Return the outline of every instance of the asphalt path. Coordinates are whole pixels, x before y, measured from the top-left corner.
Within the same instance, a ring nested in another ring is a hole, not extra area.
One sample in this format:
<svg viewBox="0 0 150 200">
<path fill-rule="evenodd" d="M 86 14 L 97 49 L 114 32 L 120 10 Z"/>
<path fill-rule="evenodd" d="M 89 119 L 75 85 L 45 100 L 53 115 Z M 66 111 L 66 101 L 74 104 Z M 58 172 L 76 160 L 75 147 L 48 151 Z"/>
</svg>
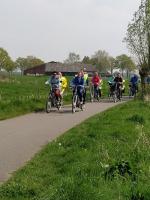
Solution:
<svg viewBox="0 0 150 200">
<path fill-rule="evenodd" d="M 71 128 L 82 122 L 88 118 L 96 114 L 104 111 L 112 107 L 117 105 L 122 102 L 116 103 L 116 104 L 107 100 L 101 101 L 103 102 L 87 103 L 84 111 L 79 110 L 75 113 L 73 115 L 71 111 L 71 106 L 67 106 L 63 107 L 61 111 L 54 110 L 48 114 L 44 112 L 34 113 L 11 119 L 0 121 L 0 181 L 1 183 L 9 179 L 12 173 L 17 170 L 21 167 L 25 165 L 41 148 L 49 142 L 55 139 L 60 135 L 64 133 Z"/>
</svg>

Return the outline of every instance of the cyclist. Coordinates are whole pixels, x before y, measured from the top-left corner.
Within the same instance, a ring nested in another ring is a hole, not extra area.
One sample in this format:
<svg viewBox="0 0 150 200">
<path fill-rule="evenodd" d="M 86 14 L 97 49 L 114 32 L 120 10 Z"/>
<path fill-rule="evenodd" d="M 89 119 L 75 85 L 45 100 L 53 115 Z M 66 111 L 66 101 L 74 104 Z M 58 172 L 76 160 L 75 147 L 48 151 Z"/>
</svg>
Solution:
<svg viewBox="0 0 150 200">
<path fill-rule="evenodd" d="M 89 84 L 89 79 L 87 71 L 86 73 L 86 68 L 84 68 L 84 71 L 82 68 L 81 73 L 82 75 L 84 80 L 84 84 L 85 88 L 84 86 L 83 100 L 83 104 L 85 104 L 86 98 L 86 92 L 87 94 L 86 86 L 90 85 Z"/>
<path fill-rule="evenodd" d="M 116 76 L 112 75 L 108 78 L 108 83 L 110 83 L 114 82 L 115 77 Z"/>
<path fill-rule="evenodd" d="M 73 86 L 76 87 L 77 87 L 77 92 L 79 97 L 80 103 L 81 104 L 83 104 L 83 100 L 84 88 L 84 79 L 81 72 L 78 72 L 78 75 L 74 77 L 73 81 L 72 82 Z"/>
<path fill-rule="evenodd" d="M 102 84 L 102 80 L 100 76 L 99 77 L 98 72 L 95 72 L 93 77 L 92 80 L 92 84 L 94 87 L 94 94 L 96 94 L 97 93 L 101 98 L 101 94 L 100 85 Z"/>
<path fill-rule="evenodd" d="M 87 71 L 86 73 L 86 68 L 84 68 L 84 71 L 82 68 L 81 73 L 84 79 L 84 83 L 86 87 L 87 86 L 89 85 L 89 77 Z"/>
<path fill-rule="evenodd" d="M 67 88 L 68 82 L 67 84 L 67 79 L 63 76 L 61 72 L 57 73 L 59 74 L 59 77 L 61 89 L 61 95 L 62 97 L 65 90 Z"/>
<path fill-rule="evenodd" d="M 45 84 L 49 84 L 51 88 L 51 91 L 52 95 L 55 94 L 55 90 L 58 89 L 58 93 L 60 90 L 60 81 L 59 76 L 57 72 L 53 72 L 52 76 L 50 77 L 48 81 L 45 82 Z M 59 95 L 60 95 L 61 98 L 61 95 L 59 93 L 57 97 L 56 95 L 56 97 L 57 99 Z"/>
<path fill-rule="evenodd" d="M 131 77 L 130 81 L 130 85 L 132 88 L 136 88 L 135 89 L 138 93 L 138 76 L 135 74 Z"/>
<path fill-rule="evenodd" d="M 114 79 L 115 85 L 119 93 L 118 96 L 119 101 L 122 95 L 122 90 L 123 82 L 123 78 L 122 78 L 120 73 L 117 73 L 117 75 Z"/>
<path fill-rule="evenodd" d="M 53 90 L 54 87 L 55 88 L 60 88 L 60 82 L 59 77 L 57 73 L 58 72 L 53 72 L 52 76 L 50 77 L 48 81 L 45 82 L 46 86 L 47 85 L 49 84 Z"/>
</svg>

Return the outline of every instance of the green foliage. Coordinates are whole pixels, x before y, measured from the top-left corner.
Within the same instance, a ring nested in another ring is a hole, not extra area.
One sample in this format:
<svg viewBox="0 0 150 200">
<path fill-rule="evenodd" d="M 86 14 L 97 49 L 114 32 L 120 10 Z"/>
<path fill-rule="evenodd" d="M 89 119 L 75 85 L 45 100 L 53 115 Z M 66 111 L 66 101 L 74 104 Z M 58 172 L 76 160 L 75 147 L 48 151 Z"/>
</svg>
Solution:
<svg viewBox="0 0 150 200">
<path fill-rule="evenodd" d="M 10 57 L 7 51 L 2 48 L 0 48 L 0 72 L 2 68 L 3 69 L 4 69 L 8 72 L 14 71 L 12 70 L 15 68 L 15 64 L 14 63 Z"/>
<path fill-rule="evenodd" d="M 115 67 L 120 69 L 123 71 L 121 72 L 127 71 L 128 72 L 132 71 L 136 69 L 136 66 L 131 57 L 128 56 L 124 54 L 123 55 L 117 56 L 115 60 Z"/>
<path fill-rule="evenodd" d="M 98 50 L 92 57 L 93 61 L 95 60 L 97 67 L 99 71 L 104 71 L 104 72 L 108 70 L 111 70 L 111 72 L 114 66 L 114 58 L 110 56 L 107 52 L 103 50 L 102 52 L 102 50 Z"/>
<path fill-rule="evenodd" d="M 134 115 L 133 116 L 129 118 L 129 120 L 135 123 L 138 123 L 142 125 L 146 122 L 145 121 L 144 117 L 138 114 Z"/>
<path fill-rule="evenodd" d="M 0 199 L 3 200 L 81 200 L 100 200 L 114 200 L 118 199 L 127 200 L 149 200 L 150 194 L 149 168 L 150 162 L 149 150 L 150 144 L 150 122 L 150 104 L 137 101 L 131 101 L 131 102 L 118 106 L 103 113 L 97 115 L 87 120 L 83 123 L 72 129 L 51 143 L 50 143 L 39 153 L 24 167 L 14 174 L 14 176 L 7 182 L 0 187 Z M 129 120 L 128 119 L 135 115 L 140 115 L 145 121 L 144 126 Z M 105 179 L 105 173 L 108 172 L 113 166 L 113 179 Z M 131 173 L 135 176 L 130 175 Z"/>
<path fill-rule="evenodd" d="M 21 70 L 22 74 L 24 70 L 28 68 L 31 68 L 38 65 L 45 64 L 43 63 L 45 62 L 40 59 L 33 56 L 28 56 L 25 58 L 20 58 L 22 57 L 17 58 L 16 63 L 17 67 Z"/>
<path fill-rule="evenodd" d="M 132 22 L 128 25 L 127 34 L 125 40 L 130 50 L 136 57 L 138 61 L 138 63 L 141 69 L 140 71 L 142 76 L 150 72 L 150 0 L 141 0 L 141 4 L 137 12 L 135 12 Z"/>
<path fill-rule="evenodd" d="M 70 52 L 68 58 L 63 62 L 67 64 L 72 64 L 76 63 L 80 61 L 80 55 L 73 52 Z"/>
</svg>

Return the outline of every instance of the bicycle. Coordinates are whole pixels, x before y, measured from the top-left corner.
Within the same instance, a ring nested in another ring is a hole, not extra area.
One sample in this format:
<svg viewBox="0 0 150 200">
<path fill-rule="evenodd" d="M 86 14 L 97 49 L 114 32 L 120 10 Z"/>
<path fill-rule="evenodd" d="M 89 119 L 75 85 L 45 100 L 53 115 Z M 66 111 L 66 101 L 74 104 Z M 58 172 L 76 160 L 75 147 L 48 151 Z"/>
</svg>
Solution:
<svg viewBox="0 0 150 200">
<path fill-rule="evenodd" d="M 90 88 L 90 92 L 91 102 L 95 102 L 94 101 L 95 98 L 99 103 L 101 96 L 101 86 L 97 85 L 96 87 L 96 85 L 92 85 Z"/>
<path fill-rule="evenodd" d="M 118 102 L 117 101 L 117 100 L 121 100 L 122 94 L 122 92 L 120 91 L 122 91 L 120 83 L 118 86 L 118 83 L 111 82 L 107 82 L 109 83 L 109 92 L 108 96 L 110 100 L 112 98 L 114 103 Z"/>
<path fill-rule="evenodd" d="M 83 94 L 84 90 L 82 93 L 82 103 L 80 100 L 79 95 L 79 91 L 78 90 L 83 86 L 75 86 L 73 89 L 72 105 L 72 113 L 75 113 L 77 108 L 79 108 L 83 111 L 84 108 L 83 103 Z"/>
<path fill-rule="evenodd" d="M 51 112 L 51 108 L 54 107 L 58 109 L 58 111 L 61 109 L 62 105 L 62 98 L 60 93 L 60 89 L 57 87 L 53 88 L 51 89 L 53 90 L 50 90 L 46 103 L 46 112 L 49 113 Z"/>
<path fill-rule="evenodd" d="M 136 84 L 129 84 L 129 98 L 134 97 L 135 97 L 137 92 L 137 88 Z"/>
</svg>

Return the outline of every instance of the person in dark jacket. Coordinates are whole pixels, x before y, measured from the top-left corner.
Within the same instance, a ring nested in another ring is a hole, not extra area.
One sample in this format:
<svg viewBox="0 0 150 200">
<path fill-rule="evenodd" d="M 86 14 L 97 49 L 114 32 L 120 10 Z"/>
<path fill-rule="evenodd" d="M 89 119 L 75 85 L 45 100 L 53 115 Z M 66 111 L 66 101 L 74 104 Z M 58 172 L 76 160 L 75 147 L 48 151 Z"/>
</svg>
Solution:
<svg viewBox="0 0 150 200">
<path fill-rule="evenodd" d="M 115 84 L 115 86 L 116 86 L 119 93 L 118 94 L 118 99 L 120 100 L 122 96 L 122 92 L 123 82 L 123 78 L 122 78 L 120 73 L 118 73 L 114 80 Z"/>
<path fill-rule="evenodd" d="M 78 74 L 73 80 L 73 85 L 76 89 L 77 86 L 77 92 L 79 96 L 80 101 L 81 105 L 83 103 L 83 99 L 84 87 L 84 77 L 83 77 L 81 72 L 78 72 Z"/>
<path fill-rule="evenodd" d="M 135 74 L 131 77 L 130 82 L 131 86 L 135 88 L 138 93 L 138 76 Z"/>
</svg>

